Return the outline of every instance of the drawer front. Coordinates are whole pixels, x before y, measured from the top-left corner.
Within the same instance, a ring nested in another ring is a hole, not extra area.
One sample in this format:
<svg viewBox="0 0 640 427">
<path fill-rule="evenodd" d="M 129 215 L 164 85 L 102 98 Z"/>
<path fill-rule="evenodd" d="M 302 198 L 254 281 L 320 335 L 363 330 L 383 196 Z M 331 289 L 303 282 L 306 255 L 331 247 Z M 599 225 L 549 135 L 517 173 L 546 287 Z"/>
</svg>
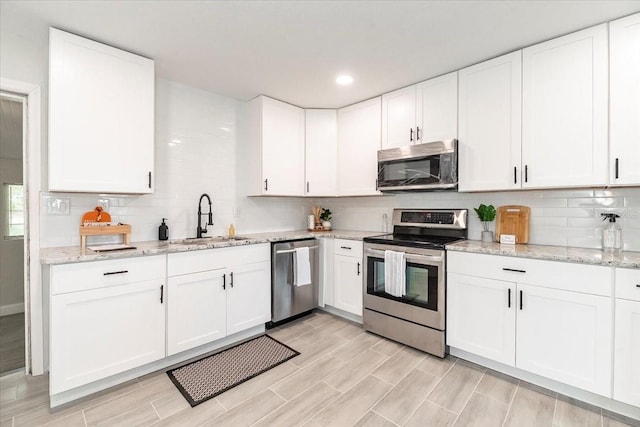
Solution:
<svg viewBox="0 0 640 427">
<path fill-rule="evenodd" d="M 266 261 L 270 261 L 270 244 L 260 244 L 193 251 L 177 253 L 172 253 L 168 255 L 168 276 L 174 276 L 206 271 L 239 265 Z"/>
<path fill-rule="evenodd" d="M 55 265 L 51 267 L 51 291 L 52 295 L 81 291 L 157 279 L 164 280 L 166 276 L 166 255 L 156 255 L 143 257 L 119 259 L 82 263 Z"/>
<path fill-rule="evenodd" d="M 640 301 L 640 269 L 636 269 L 616 268 L 615 275 L 615 297 L 620 298 L 636 301 Z"/>
<path fill-rule="evenodd" d="M 504 256 L 447 251 L 447 271 L 462 274 L 505 281 L 528 284 L 544 287 L 597 295 L 612 296 L 612 274 L 611 267 L 532 259 Z"/>
<path fill-rule="evenodd" d="M 335 255 L 341 255 L 348 256 L 356 258 L 362 258 L 363 254 L 363 245 L 361 241 L 342 239 L 334 239 L 334 247 Z"/>
</svg>

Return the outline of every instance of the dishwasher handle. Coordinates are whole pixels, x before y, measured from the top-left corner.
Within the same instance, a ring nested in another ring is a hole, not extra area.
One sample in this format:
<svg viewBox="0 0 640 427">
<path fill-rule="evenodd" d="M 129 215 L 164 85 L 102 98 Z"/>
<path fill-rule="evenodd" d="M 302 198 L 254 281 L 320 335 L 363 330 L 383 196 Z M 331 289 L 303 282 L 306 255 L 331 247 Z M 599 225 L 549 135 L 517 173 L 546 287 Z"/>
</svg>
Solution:
<svg viewBox="0 0 640 427">
<path fill-rule="evenodd" d="M 276 254 L 277 255 L 291 253 L 293 253 L 297 250 L 295 249 L 288 249 L 286 250 L 280 250 L 275 252 Z M 318 248 L 317 244 L 316 246 L 311 246 L 307 247 L 311 250 L 312 249 L 316 249 Z"/>
</svg>

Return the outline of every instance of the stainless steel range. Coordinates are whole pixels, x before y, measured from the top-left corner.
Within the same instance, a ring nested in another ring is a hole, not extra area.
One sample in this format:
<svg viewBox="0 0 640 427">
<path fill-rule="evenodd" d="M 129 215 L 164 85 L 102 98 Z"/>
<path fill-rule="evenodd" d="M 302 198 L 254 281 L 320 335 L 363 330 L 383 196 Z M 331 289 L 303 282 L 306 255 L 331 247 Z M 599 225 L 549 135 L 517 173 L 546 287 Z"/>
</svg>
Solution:
<svg viewBox="0 0 640 427">
<path fill-rule="evenodd" d="M 363 317 L 364 329 L 440 357 L 446 356 L 445 333 L 445 290 L 445 244 L 467 238 L 467 210 L 439 209 L 394 209 L 393 214 L 393 234 L 364 238 L 364 306 Z M 394 284 L 385 283 L 385 263 L 389 264 L 387 278 Z M 397 275 L 390 275 L 393 269 Z"/>
</svg>

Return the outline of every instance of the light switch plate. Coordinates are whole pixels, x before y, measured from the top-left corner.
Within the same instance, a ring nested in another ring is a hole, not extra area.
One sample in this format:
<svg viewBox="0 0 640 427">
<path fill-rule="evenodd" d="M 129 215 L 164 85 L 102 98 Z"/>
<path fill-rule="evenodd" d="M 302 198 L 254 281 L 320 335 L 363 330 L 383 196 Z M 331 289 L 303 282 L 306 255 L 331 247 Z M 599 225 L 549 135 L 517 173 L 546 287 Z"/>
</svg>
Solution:
<svg viewBox="0 0 640 427">
<path fill-rule="evenodd" d="M 45 198 L 47 209 L 47 215 L 70 215 L 70 198 L 61 197 L 47 196 Z"/>
<path fill-rule="evenodd" d="M 110 200 L 107 198 L 99 198 L 97 201 L 98 206 L 101 206 L 104 211 L 107 212 L 109 211 L 110 205 Z"/>
</svg>

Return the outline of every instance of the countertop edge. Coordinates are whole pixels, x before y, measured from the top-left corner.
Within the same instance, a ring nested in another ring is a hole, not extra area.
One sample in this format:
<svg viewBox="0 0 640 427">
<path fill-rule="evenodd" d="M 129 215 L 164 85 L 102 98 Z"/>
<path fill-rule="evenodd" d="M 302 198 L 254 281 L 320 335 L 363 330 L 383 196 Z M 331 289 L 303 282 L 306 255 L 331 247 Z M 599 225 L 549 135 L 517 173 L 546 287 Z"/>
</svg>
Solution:
<svg viewBox="0 0 640 427">
<path fill-rule="evenodd" d="M 365 237 L 383 234 L 383 232 L 373 231 L 334 230 L 315 232 L 303 230 L 244 234 L 242 235 L 246 240 L 219 241 L 219 240 L 208 243 L 200 241 L 192 244 L 184 243 L 184 239 L 177 240 L 161 241 L 131 242 L 131 245 L 137 248 L 118 251 L 98 252 L 87 249 L 83 255 L 80 246 L 40 248 L 40 264 L 45 265 L 52 265 L 67 264 L 157 255 L 230 247 L 244 246 L 310 238 L 335 238 L 362 241 Z"/>
<path fill-rule="evenodd" d="M 617 253 L 606 253 L 598 249 L 571 247 L 526 244 L 522 245 L 507 245 L 470 240 L 447 244 L 446 249 L 450 251 L 466 252 L 471 253 L 514 257 L 595 265 L 636 269 L 640 269 L 640 252 L 628 251 Z"/>
</svg>

